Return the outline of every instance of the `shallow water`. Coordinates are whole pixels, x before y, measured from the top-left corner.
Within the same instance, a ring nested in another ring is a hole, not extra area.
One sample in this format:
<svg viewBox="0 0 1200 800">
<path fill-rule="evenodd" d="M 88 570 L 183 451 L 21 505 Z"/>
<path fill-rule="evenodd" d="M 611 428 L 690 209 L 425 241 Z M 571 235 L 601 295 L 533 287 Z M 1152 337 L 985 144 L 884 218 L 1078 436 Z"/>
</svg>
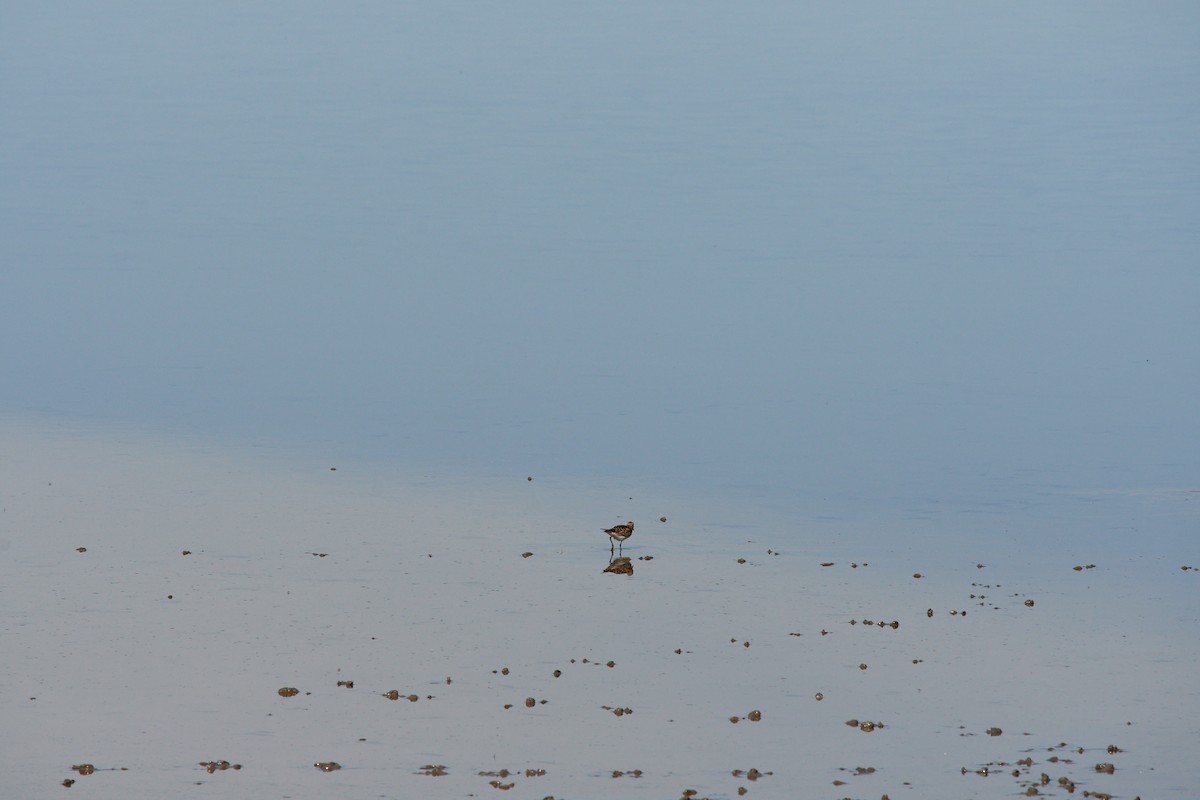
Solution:
<svg viewBox="0 0 1200 800">
<path fill-rule="evenodd" d="M 1179 796 L 1200 779 L 1194 760 L 1197 639 L 1193 632 L 1197 573 L 1184 545 L 1123 555 L 1076 540 L 1075 551 L 1027 537 L 1017 549 L 985 537 L 914 538 L 864 520 L 853 527 L 743 509 L 738 519 L 711 507 L 615 486 L 571 485 L 518 475 L 469 484 L 448 477 L 386 475 L 328 463 L 281 463 L 257 453 L 212 453 L 199 444 L 39 430 L 9 422 L 3 429 L 2 649 L 3 759 L 6 790 L 22 796 L 45 793 L 67 777 L 91 797 L 162 796 L 197 784 L 228 797 L 474 796 L 513 782 L 513 797 L 676 796 L 690 787 L 703 796 L 845 796 L 1008 797 L 1049 775 L 1118 797 Z M 641 520 L 624 549 L 634 574 L 605 574 L 610 549 L 600 528 L 628 515 Z M 1193 495 L 1119 506 L 1151 521 L 1162 505 L 1194 503 Z M 225 759 L 242 767 L 210 774 L 199 763 Z M 849 719 L 883 724 L 873 732 L 847 726 Z M 445 765 L 443 777 L 420 774 L 426 765 Z M 86 762 L 99 771 L 78 776 L 69 767 Z M 343 768 L 327 774 L 312 765 L 330 760 Z M 754 781 L 733 772 L 753 768 L 767 774 Z M 1042 794 L 1067 796 L 1055 783 Z"/>
<path fill-rule="evenodd" d="M 867 5 L 661 3 L 554 6 L 520 0 L 491 8 L 409 4 L 212 3 L 194 9 L 123 1 L 70 11 L 46 3 L 5 10 L 0 42 L 0 697 L 0 785 L 22 796 L 56 790 L 71 764 L 96 764 L 73 789 L 123 799 L 179 793 L 197 782 L 230 796 L 493 794 L 486 771 L 519 771 L 516 796 L 716 796 L 991 797 L 1019 795 L 1041 771 L 1119 797 L 1185 795 L 1194 784 L 1197 532 L 1200 528 L 1200 315 L 1197 7 L 1184 3 L 1145 9 L 1017 2 L 997 8 Z M 604 528 L 631 518 L 630 576 L 611 574 Z M 196 764 L 217 758 L 244 765 L 210 775 Z M 885 723 L 870 733 L 844 725 L 851 718 Z M 773 772 L 752 783 L 734 769 Z"/>
<path fill-rule="evenodd" d="M 366 2 L 351 13 L 319 3 L 208 3 L 202 12 L 119 1 L 65 16 L 44 5 L 9 12 L 0 33 L 4 80 L 0 272 L 0 409 L 299 450 L 411 469 L 486 475 L 530 471 L 589 480 L 656 480 L 683 492 L 749 491 L 768 502 L 802 496 L 809 506 L 877 504 L 886 515 L 911 507 L 1010 511 L 1047 491 L 1200 486 L 1196 416 L 1200 216 L 1195 6 L 1169 4 L 1152 11 L 1027 2 L 992 10 L 775 3 L 736 11 L 716 3 L 555 7 L 529 1 L 467 11 Z"/>
</svg>

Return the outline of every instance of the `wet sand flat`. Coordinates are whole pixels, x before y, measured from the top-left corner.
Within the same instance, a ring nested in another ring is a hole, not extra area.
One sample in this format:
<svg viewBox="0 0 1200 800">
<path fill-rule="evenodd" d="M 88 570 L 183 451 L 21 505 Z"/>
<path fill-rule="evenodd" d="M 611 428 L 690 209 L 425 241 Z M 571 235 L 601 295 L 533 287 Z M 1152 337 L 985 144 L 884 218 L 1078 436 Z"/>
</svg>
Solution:
<svg viewBox="0 0 1200 800">
<path fill-rule="evenodd" d="M 0 468 L 0 770 L 6 796 L 163 797 L 841 797 L 1185 796 L 1200 780 L 1195 754 L 1200 640 L 1195 629 L 1200 555 L 1153 533 L 1187 524 L 1196 493 L 1186 489 L 1113 493 L 1045 512 L 1060 538 L 1022 533 L 1031 516 L 964 523 L 879 514 L 825 519 L 698 497 L 537 476 L 406 475 L 151 439 L 3 424 Z M 1079 533 L 1116 512 L 1140 531 L 1124 549 L 1118 537 Z M 615 571 L 605 529 L 630 519 L 638 523 Z"/>
</svg>

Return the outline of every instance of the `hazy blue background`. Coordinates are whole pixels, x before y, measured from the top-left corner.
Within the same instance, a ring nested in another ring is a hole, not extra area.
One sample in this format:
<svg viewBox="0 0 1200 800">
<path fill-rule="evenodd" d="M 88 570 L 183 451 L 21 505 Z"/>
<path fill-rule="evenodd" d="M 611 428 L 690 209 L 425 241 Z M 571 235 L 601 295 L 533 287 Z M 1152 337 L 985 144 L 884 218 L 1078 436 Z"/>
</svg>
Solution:
<svg viewBox="0 0 1200 800">
<path fill-rule="evenodd" d="M 744 492 L 777 501 L 1020 507 L 1048 493 L 1200 488 L 1200 5 L 1066 3 L 259 3 L 48 2 L 0 8 L 0 412 L 124 425 L 474 474 L 626 480 L 701 492 Z"/>
</svg>

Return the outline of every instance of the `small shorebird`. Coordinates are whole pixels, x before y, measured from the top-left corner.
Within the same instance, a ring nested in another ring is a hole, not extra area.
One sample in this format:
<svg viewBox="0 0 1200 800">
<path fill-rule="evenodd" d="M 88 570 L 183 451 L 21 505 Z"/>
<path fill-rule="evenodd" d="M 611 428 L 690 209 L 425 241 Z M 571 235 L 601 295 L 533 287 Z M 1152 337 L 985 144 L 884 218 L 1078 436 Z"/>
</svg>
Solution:
<svg viewBox="0 0 1200 800">
<path fill-rule="evenodd" d="M 609 536 L 612 541 L 610 544 L 610 552 L 617 543 L 622 543 L 626 540 L 631 537 L 634 529 L 634 521 L 629 521 L 623 525 L 617 525 L 604 531 Z"/>
</svg>

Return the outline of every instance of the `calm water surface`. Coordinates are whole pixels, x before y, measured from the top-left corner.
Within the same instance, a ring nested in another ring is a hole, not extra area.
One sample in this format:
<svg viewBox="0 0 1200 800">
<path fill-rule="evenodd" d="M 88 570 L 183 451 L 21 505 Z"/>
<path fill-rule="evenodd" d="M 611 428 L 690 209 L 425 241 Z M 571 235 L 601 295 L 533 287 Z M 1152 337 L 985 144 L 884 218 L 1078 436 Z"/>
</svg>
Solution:
<svg viewBox="0 0 1200 800">
<path fill-rule="evenodd" d="M 1164 4 L 1151 12 L 1023 3 L 992 9 L 690 4 L 518 5 L 468 10 L 427 5 L 209 4 L 202 11 L 113 2 L 100 11 L 45 5 L 7 10 L 2 28 L 3 239 L 0 408 L 191 433 L 455 471 L 631 477 L 706 491 L 736 489 L 789 500 L 974 507 L 1032 502 L 1045 490 L 1138 490 L 1200 486 L 1193 399 L 1200 391 L 1197 246 L 1200 59 L 1189 34 L 1200 19 L 1191 4 Z"/>
<path fill-rule="evenodd" d="M 569 549 L 599 522 L 684 520 L 664 545 L 724 559 L 757 535 L 779 550 L 835 561 L 890 559 L 880 598 L 897 600 L 914 570 L 1003 568 L 1021 592 L 1043 591 L 1074 564 L 1106 565 L 1108 606 L 1063 594 L 1094 628 L 1176 630 L 1195 645 L 1194 587 L 1179 566 L 1200 564 L 1200 415 L 1200 225 L 1200 53 L 1193 44 L 1200 13 L 1188 2 L 1143 9 L 1024 2 L 995 7 L 696 3 L 451 6 L 436 4 L 210 3 L 196 9 L 118 1 L 97 9 L 47 3 L 0 11 L 0 400 L 13 476 L 67 440 L 153 441 L 183 455 L 338 469 L 379 488 L 425 482 L 461 499 L 500 485 L 497 515 L 543 515 L 522 530 Z M 0 540 L 19 548 L 40 514 L 0 530 Z M 528 475 L 536 478 L 521 504 L 506 493 Z M 784 568 L 780 579 L 809 585 L 815 576 Z M 207 514 L 224 507 L 210 487 Z M 58 562 L 47 552 L 19 564 Z"/>
</svg>

